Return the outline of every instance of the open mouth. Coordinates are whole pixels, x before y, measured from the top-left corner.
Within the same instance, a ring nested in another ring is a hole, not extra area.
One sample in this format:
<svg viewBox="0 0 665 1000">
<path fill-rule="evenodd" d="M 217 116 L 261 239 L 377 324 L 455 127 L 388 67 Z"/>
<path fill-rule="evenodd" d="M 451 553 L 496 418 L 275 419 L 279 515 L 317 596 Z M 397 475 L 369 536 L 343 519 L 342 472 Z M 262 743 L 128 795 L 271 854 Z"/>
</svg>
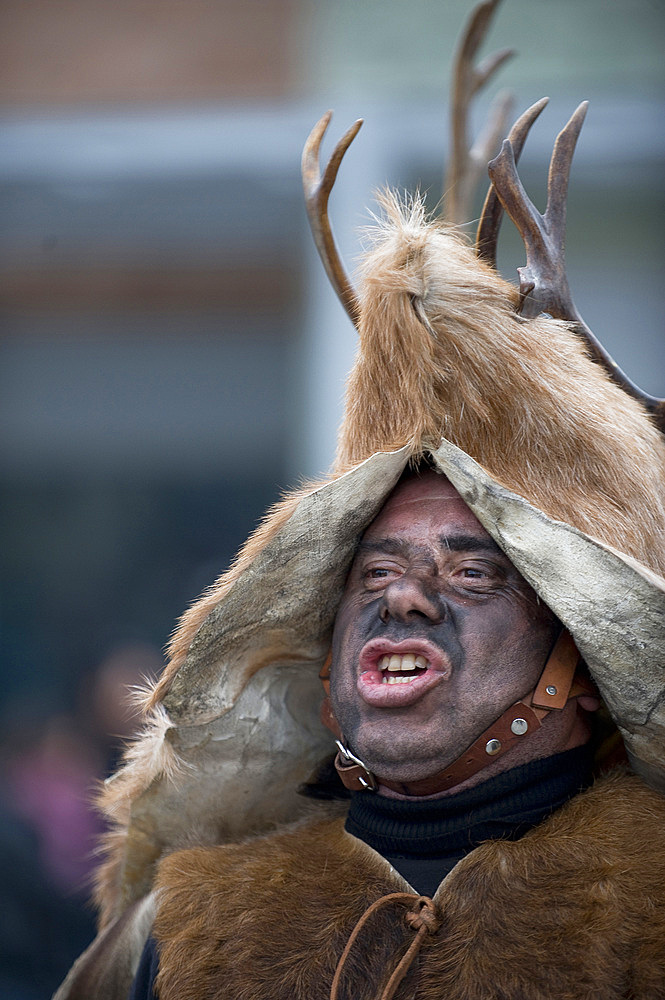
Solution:
<svg viewBox="0 0 665 1000">
<path fill-rule="evenodd" d="M 367 643 L 360 653 L 357 689 L 364 701 L 376 707 L 395 708 L 409 705 L 418 700 L 433 687 L 442 682 L 450 674 L 450 664 L 440 649 L 427 640 L 415 639 L 396 642 L 385 639 L 374 639 Z"/>
</svg>

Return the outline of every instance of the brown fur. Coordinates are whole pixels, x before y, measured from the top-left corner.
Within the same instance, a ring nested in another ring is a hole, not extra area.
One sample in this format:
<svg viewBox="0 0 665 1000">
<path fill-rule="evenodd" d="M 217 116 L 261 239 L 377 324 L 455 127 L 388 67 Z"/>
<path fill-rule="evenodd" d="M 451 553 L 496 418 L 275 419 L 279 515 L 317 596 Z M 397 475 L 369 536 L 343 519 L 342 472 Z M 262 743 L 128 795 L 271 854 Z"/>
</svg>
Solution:
<svg viewBox="0 0 665 1000">
<path fill-rule="evenodd" d="M 614 1000 L 630 997 L 662 1000 L 665 965 L 665 800 L 632 776 L 614 772 L 568 804 L 517 842 L 487 842 L 462 860 L 440 886 L 435 898 L 444 923 L 434 938 L 430 939 L 398 997 L 422 1000 Z M 315 824 L 238 845 L 181 852 L 163 862 L 158 883 L 161 901 L 155 929 L 161 947 L 160 1000 L 196 1000 L 221 996 L 234 1000 L 320 1000 L 328 997 L 335 966 L 354 925 L 370 903 L 389 892 L 404 891 L 405 883 L 378 854 L 345 833 L 341 820 Z M 341 1000 L 372 1000 L 412 938 L 399 907 L 378 912 L 352 951 L 342 982 Z"/>
<path fill-rule="evenodd" d="M 410 444 L 416 454 L 445 436 L 482 464 L 494 478 L 547 513 L 629 554 L 665 576 L 665 441 L 642 406 L 611 382 L 602 368 L 589 359 L 584 345 L 566 324 L 543 317 L 526 321 L 517 316 L 518 291 L 482 262 L 456 233 L 426 219 L 421 202 L 401 206 L 395 194 L 382 197 L 387 221 L 374 233 L 374 246 L 363 265 L 364 289 L 361 300 L 359 353 L 348 383 L 346 410 L 338 448 L 339 466 L 360 462 L 372 453 Z"/>
</svg>

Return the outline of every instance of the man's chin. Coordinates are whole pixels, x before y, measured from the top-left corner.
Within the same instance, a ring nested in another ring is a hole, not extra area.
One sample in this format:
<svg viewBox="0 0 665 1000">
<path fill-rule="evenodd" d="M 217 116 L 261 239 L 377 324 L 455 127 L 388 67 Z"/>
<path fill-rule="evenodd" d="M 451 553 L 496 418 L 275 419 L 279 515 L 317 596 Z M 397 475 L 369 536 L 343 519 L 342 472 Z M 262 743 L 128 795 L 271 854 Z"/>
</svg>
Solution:
<svg viewBox="0 0 665 1000">
<path fill-rule="evenodd" d="M 407 783 L 427 779 L 444 769 L 455 760 L 455 755 L 438 753 L 434 755 L 429 752 L 423 752 L 424 747 L 399 747 L 392 743 L 386 746 L 383 741 L 361 740 L 358 756 L 380 782 Z"/>
</svg>

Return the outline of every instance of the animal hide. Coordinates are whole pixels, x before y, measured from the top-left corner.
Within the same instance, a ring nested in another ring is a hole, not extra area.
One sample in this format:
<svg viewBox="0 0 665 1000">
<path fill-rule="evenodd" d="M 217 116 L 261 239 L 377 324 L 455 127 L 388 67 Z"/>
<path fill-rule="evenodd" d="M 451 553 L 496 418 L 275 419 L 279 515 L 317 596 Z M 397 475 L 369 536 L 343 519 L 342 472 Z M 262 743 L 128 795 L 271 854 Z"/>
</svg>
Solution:
<svg viewBox="0 0 665 1000">
<path fill-rule="evenodd" d="M 563 1000 L 663 1000 L 665 978 L 665 800 L 632 775 L 614 771 L 516 842 L 488 841 L 465 857 L 442 882 L 434 898 L 442 924 L 425 944 L 396 997 L 420 1000 Z M 380 855 L 344 831 L 342 819 L 305 825 L 241 844 L 176 853 L 162 863 L 158 881 L 159 908 L 155 929 L 161 947 L 160 1000 L 201 1000 L 220 996 L 232 1000 L 327 1000 L 337 962 L 357 921 L 372 902 L 389 893 L 413 891 Z M 351 949 L 340 983 L 340 1000 L 375 1000 L 413 937 L 401 904 L 374 913 Z"/>
</svg>

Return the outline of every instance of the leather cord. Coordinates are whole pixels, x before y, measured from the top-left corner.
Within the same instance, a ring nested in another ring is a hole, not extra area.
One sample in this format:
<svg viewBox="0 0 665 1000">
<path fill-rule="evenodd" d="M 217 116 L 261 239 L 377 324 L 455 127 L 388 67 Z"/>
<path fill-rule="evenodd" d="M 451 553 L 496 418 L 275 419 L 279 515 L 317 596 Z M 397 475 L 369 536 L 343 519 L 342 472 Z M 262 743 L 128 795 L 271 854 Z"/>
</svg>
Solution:
<svg viewBox="0 0 665 1000">
<path fill-rule="evenodd" d="M 391 975 L 377 1000 L 392 1000 L 400 984 L 406 975 L 421 947 L 426 936 L 437 932 L 442 922 L 435 904 L 431 898 L 424 896 L 419 897 L 409 893 L 391 893 L 378 899 L 365 910 L 353 929 L 337 965 L 331 987 L 329 1000 L 339 1000 L 339 988 L 343 971 L 350 953 L 362 929 L 374 913 L 388 905 L 399 903 L 412 903 L 413 907 L 405 913 L 404 918 L 406 922 L 416 933 L 410 945 Z"/>
</svg>

